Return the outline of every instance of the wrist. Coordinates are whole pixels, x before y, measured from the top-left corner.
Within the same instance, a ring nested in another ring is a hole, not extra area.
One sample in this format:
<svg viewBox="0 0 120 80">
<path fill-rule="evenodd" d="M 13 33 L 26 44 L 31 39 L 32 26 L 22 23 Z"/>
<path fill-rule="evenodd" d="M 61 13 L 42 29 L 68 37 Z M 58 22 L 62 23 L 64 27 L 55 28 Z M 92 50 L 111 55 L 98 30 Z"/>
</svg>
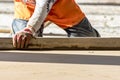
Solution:
<svg viewBox="0 0 120 80">
<path fill-rule="evenodd" d="M 24 31 L 31 32 L 29 33 L 34 34 L 35 33 L 35 29 L 31 26 L 26 26 L 28 27 L 24 28 Z"/>
<path fill-rule="evenodd" d="M 28 33 L 32 35 L 34 34 L 34 30 L 30 28 L 25 28 L 22 30 L 26 33 Z"/>
</svg>

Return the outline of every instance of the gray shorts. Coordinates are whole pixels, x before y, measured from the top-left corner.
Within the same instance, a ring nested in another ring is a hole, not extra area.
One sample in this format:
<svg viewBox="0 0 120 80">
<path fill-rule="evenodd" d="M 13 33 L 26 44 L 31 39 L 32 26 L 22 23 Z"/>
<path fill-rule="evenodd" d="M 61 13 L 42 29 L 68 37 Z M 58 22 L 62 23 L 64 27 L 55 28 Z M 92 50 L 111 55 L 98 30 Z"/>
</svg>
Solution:
<svg viewBox="0 0 120 80">
<path fill-rule="evenodd" d="M 97 30 L 93 28 L 87 18 L 85 17 L 79 24 L 75 25 L 72 27 L 66 29 L 64 30 L 68 33 L 68 37 L 100 37 L 100 35 Z"/>
</svg>

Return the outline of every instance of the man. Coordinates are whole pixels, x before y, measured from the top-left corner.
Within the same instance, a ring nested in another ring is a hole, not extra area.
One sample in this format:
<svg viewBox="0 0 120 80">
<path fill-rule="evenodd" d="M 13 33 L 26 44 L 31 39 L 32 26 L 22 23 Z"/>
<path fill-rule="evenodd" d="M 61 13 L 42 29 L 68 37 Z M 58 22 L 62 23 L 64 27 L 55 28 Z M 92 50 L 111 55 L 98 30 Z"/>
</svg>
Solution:
<svg viewBox="0 0 120 80">
<path fill-rule="evenodd" d="M 17 48 L 26 48 L 28 44 L 30 39 L 32 39 L 35 34 L 44 22 L 49 21 L 50 21 L 56 24 L 60 27 L 64 29 L 67 33 L 69 38 L 70 37 L 100 37 L 99 33 L 93 28 L 83 12 L 81 10 L 75 2 L 75 0 L 37 0 L 33 1 L 33 0 L 31 1 L 36 2 L 35 7 L 35 11 L 34 11 L 32 16 L 30 18 L 27 24 L 26 28 L 25 28 L 17 33 L 16 34 L 13 38 L 13 46 Z"/>
</svg>

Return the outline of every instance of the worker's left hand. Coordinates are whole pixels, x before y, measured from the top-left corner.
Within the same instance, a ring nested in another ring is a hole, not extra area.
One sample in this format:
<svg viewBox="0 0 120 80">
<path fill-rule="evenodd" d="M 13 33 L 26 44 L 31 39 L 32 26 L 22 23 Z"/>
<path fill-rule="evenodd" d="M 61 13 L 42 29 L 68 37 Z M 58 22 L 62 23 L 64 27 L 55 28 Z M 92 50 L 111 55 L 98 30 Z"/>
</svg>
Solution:
<svg viewBox="0 0 120 80">
<path fill-rule="evenodd" d="M 30 29 L 27 28 L 15 34 L 15 36 L 13 38 L 13 45 L 15 48 L 19 48 L 19 49 L 23 48 L 27 48 L 27 47 L 29 43 L 29 42 L 33 37 L 32 33 Z"/>
</svg>

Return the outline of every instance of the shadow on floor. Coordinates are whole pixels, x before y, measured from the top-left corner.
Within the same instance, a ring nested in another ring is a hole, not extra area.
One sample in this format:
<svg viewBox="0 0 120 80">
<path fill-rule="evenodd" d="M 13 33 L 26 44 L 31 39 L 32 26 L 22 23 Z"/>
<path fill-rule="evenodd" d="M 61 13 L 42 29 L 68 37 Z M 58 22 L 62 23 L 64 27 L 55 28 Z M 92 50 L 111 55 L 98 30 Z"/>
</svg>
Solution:
<svg viewBox="0 0 120 80">
<path fill-rule="evenodd" d="M 24 53 L 10 52 L 0 52 L 0 61 L 16 62 L 27 62 L 42 63 L 57 63 L 72 64 L 85 64 L 100 65 L 120 65 L 120 56 L 109 56 L 93 55 L 86 55 L 70 54 L 56 54 L 40 53 L 35 54 L 33 53 L 26 53 L 22 52 Z"/>
</svg>

